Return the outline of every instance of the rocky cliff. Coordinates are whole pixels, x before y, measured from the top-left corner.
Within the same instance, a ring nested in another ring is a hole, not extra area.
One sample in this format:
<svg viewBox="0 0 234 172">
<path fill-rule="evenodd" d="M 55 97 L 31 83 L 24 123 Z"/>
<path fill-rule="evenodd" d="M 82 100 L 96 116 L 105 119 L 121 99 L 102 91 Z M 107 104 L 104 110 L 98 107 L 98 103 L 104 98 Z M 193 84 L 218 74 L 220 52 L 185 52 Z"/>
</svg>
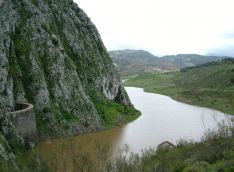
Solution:
<svg viewBox="0 0 234 172">
<path fill-rule="evenodd" d="M 15 102 L 29 102 L 33 104 L 35 108 L 38 127 L 41 135 L 64 135 L 80 133 L 96 130 L 102 128 L 102 120 L 96 106 L 96 102 L 113 101 L 125 105 L 131 104 L 127 95 L 121 83 L 120 78 L 114 67 L 104 46 L 96 28 L 87 15 L 71 0 L 0 0 L 0 109 L 6 112 L 13 111 Z"/>
</svg>

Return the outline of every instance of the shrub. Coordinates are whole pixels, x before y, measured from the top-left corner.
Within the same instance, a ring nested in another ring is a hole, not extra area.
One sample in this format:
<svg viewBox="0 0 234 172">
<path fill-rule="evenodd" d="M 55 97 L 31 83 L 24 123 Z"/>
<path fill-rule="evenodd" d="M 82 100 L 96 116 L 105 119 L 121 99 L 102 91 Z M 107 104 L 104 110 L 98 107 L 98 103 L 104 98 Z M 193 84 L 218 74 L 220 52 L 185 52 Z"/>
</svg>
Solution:
<svg viewBox="0 0 234 172">
<path fill-rule="evenodd" d="M 198 162 L 190 166 L 186 167 L 183 171 L 184 172 L 206 172 L 209 165 L 207 162 L 201 161 L 203 162 Z"/>
<path fill-rule="evenodd" d="M 59 42 L 56 38 L 52 37 L 52 41 L 53 45 L 57 47 L 59 44 Z"/>
<path fill-rule="evenodd" d="M 234 83 L 234 78 L 231 78 L 230 81 L 233 85 Z"/>
</svg>

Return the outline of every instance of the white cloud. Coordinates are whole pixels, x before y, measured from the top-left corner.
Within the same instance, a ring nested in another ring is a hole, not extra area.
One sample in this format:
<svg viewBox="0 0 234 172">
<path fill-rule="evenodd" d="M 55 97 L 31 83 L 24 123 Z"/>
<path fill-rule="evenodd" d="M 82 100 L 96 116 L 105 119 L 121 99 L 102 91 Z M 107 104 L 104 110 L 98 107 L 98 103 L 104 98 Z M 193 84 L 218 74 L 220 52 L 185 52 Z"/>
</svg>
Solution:
<svg viewBox="0 0 234 172">
<path fill-rule="evenodd" d="M 98 29 L 108 50 L 130 48 L 144 49 L 150 51 L 155 54 L 165 55 L 166 54 L 191 53 L 197 53 L 204 54 L 211 49 L 217 47 L 225 47 L 226 43 L 230 48 L 230 44 L 234 43 L 234 38 L 224 36 L 230 33 L 234 32 L 234 12 L 233 8 L 234 4 L 234 0 L 117 0 L 75 0 L 82 9 L 87 13 Z"/>
</svg>

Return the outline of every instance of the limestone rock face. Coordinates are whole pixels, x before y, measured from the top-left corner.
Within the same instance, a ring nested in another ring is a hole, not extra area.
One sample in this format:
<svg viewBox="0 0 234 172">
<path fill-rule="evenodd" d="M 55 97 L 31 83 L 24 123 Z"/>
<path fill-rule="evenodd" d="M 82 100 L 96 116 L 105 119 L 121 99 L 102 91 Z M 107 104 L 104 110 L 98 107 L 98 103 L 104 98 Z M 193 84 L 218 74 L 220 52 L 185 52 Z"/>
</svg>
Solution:
<svg viewBox="0 0 234 172">
<path fill-rule="evenodd" d="M 46 124 L 45 130 L 51 130 L 55 131 L 60 135 L 80 133 L 101 129 L 100 117 L 93 102 L 94 99 L 105 99 L 112 100 L 127 105 L 132 105 L 121 83 L 119 75 L 116 71 L 96 28 L 87 15 L 71 0 L 0 0 L 0 108 L 9 111 L 13 111 L 15 102 L 31 102 L 35 107 L 38 125 Z"/>
<path fill-rule="evenodd" d="M 0 0 L 0 8 L 2 6 L 5 0 Z"/>
<path fill-rule="evenodd" d="M 2 133 L 0 131 L 0 153 L 2 169 L 4 165 L 7 167 L 7 164 L 12 164 L 12 169 L 7 169 L 7 168 L 3 170 L 10 171 L 19 171 L 18 167 L 16 163 L 15 156 L 11 151 L 11 149 L 7 141 Z"/>
</svg>

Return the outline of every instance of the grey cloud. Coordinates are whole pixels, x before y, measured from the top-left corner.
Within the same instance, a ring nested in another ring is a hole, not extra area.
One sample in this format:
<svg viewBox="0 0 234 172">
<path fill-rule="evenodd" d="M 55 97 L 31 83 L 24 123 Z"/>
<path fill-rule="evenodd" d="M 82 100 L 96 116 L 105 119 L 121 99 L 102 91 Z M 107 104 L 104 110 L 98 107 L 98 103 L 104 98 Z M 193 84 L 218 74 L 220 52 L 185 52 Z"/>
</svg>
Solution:
<svg viewBox="0 0 234 172">
<path fill-rule="evenodd" d="M 210 49 L 207 54 L 208 55 L 224 56 L 234 57 L 234 44 L 233 46 L 229 46 L 225 47 L 224 46 L 222 47 Z"/>
<path fill-rule="evenodd" d="M 223 38 L 228 39 L 234 39 L 234 32 L 227 32 L 223 34 Z"/>
</svg>

